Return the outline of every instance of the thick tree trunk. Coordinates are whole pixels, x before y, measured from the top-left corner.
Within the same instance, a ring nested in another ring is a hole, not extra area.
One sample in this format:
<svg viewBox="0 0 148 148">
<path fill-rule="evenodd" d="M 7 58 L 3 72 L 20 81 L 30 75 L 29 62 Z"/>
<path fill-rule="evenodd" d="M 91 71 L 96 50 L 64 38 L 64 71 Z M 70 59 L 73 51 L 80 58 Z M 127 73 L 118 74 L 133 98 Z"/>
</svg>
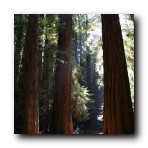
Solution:
<svg viewBox="0 0 148 148">
<path fill-rule="evenodd" d="M 72 69 L 71 65 L 72 51 L 72 15 L 60 15 L 60 22 L 59 39 L 58 44 L 60 53 L 57 56 L 58 59 L 56 67 L 55 76 L 55 82 L 54 99 L 53 121 L 52 130 L 54 134 L 71 134 L 73 133 L 72 116 L 71 96 L 71 81 Z"/>
<path fill-rule="evenodd" d="M 38 113 L 38 65 L 38 52 L 37 48 L 38 44 L 37 39 L 38 35 L 37 30 L 37 23 L 38 25 L 37 15 L 35 15 L 31 14 L 30 16 L 29 14 L 28 31 L 27 29 L 25 48 L 25 69 L 24 74 L 25 72 L 24 85 L 24 103 L 25 107 L 24 114 L 24 133 L 29 134 L 38 134 L 39 130 Z"/>
<path fill-rule="evenodd" d="M 129 82 L 128 78 L 127 67 L 125 57 L 123 42 L 121 31 L 121 27 L 119 21 L 119 16 L 117 15 L 102 15 L 102 20 L 103 42 L 103 47 L 104 69 L 104 119 L 103 117 L 104 123 L 104 134 L 133 134 L 134 132 L 134 118 L 131 99 L 130 92 Z"/>
</svg>

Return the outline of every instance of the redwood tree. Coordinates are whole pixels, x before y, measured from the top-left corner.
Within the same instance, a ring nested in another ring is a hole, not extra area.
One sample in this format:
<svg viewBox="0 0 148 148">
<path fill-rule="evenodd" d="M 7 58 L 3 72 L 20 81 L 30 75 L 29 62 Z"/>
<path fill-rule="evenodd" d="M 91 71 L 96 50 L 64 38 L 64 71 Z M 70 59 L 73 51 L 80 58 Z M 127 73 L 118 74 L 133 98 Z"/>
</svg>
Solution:
<svg viewBox="0 0 148 148">
<path fill-rule="evenodd" d="M 55 79 L 54 100 L 53 113 L 53 117 L 52 130 L 54 134 L 72 134 L 73 132 L 72 118 L 71 99 L 71 84 L 72 68 L 71 64 L 72 52 L 72 15 L 68 14 L 69 15 L 62 14 L 64 15 L 60 15 L 60 23 L 59 36 L 58 45 L 59 51 L 57 57 L 56 69 L 55 74 Z"/>
<path fill-rule="evenodd" d="M 38 65 L 38 59 L 37 40 L 38 36 L 37 29 L 38 20 L 37 15 L 33 14 L 32 13 L 29 17 L 28 27 L 26 35 L 25 52 L 25 61 L 24 82 L 24 103 L 25 107 L 24 114 L 24 133 L 29 134 L 38 134 L 39 130 L 38 113 Z"/>
<path fill-rule="evenodd" d="M 132 106 L 130 91 L 128 76 L 127 68 L 124 50 L 123 42 L 120 23 L 119 22 L 119 16 L 114 14 L 115 15 L 102 15 L 102 20 L 103 42 L 103 47 L 104 69 L 104 134 L 133 134 L 134 132 L 134 116 Z"/>
</svg>

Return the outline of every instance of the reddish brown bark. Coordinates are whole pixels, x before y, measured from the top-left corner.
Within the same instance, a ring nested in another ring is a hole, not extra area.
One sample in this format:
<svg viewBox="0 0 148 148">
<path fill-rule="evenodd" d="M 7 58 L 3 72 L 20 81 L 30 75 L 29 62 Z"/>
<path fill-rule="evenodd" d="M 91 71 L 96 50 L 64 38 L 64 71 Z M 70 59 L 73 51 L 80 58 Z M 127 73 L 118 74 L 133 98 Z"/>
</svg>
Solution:
<svg viewBox="0 0 148 148">
<path fill-rule="evenodd" d="M 25 107 L 24 116 L 24 133 L 29 134 L 38 134 L 39 130 L 38 113 L 38 65 L 38 56 L 37 51 L 38 53 L 37 46 L 37 40 L 38 36 L 37 29 L 37 15 L 32 15 L 34 14 L 30 15 L 29 14 L 28 31 L 27 29 L 25 48 L 25 69 L 24 74 L 25 72 L 24 83 L 24 103 Z"/>
<path fill-rule="evenodd" d="M 71 65 L 72 51 L 72 15 L 68 14 L 70 15 L 60 15 L 60 23 L 59 38 L 58 45 L 60 53 L 57 56 L 58 60 L 56 66 L 55 79 L 54 100 L 54 104 L 53 109 L 54 107 L 53 114 L 53 125 L 52 130 L 54 134 L 72 134 L 73 132 L 72 117 L 71 98 L 71 81 L 72 69 Z M 61 61 L 62 59 L 62 63 Z"/>
<path fill-rule="evenodd" d="M 117 15 L 102 15 L 102 20 L 103 42 L 103 47 L 104 69 L 104 134 L 130 134 L 134 133 L 134 116 L 132 106 L 128 76 L 126 63 L 124 49 L 122 36 L 121 31 L 121 27 L 119 21 L 119 16 Z"/>
</svg>

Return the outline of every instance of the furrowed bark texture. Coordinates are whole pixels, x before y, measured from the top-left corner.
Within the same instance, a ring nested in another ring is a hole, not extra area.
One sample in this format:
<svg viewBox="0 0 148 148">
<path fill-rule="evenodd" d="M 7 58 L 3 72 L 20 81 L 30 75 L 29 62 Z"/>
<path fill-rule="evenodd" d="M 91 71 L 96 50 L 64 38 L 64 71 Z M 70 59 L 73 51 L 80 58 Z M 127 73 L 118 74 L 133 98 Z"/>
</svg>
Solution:
<svg viewBox="0 0 148 148">
<path fill-rule="evenodd" d="M 133 134 L 134 132 L 134 116 L 132 106 L 128 76 L 126 63 L 124 49 L 122 36 L 121 31 L 121 27 L 119 21 L 119 16 L 117 15 L 102 15 L 102 20 L 103 42 L 103 47 L 104 69 L 104 134 Z"/>
<path fill-rule="evenodd" d="M 37 15 L 31 14 L 30 16 L 29 14 L 28 31 L 27 29 L 25 48 L 25 67 L 24 90 L 24 102 L 25 106 L 24 119 L 24 133 L 29 134 L 38 134 L 39 130 L 39 126 L 38 117 L 39 119 L 38 112 L 38 65 L 38 60 L 37 39 L 38 35 L 37 30 Z"/>
<path fill-rule="evenodd" d="M 60 52 L 57 56 L 58 61 L 57 62 L 55 76 L 55 88 L 54 92 L 55 92 L 54 96 L 54 100 L 53 123 L 53 129 L 52 129 L 54 134 L 71 134 L 73 133 L 72 116 L 71 97 L 71 81 L 72 69 L 71 65 L 72 49 L 72 15 L 68 14 L 70 15 L 60 15 L 60 20 L 59 39 L 58 43 L 59 51 Z"/>
</svg>

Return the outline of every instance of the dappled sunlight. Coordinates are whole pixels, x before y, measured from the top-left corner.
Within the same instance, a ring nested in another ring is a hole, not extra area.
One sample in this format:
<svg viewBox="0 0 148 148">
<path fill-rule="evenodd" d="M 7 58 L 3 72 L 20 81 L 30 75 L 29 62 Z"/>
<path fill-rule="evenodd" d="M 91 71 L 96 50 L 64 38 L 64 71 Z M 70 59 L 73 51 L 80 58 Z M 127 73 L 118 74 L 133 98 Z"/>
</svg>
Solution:
<svg viewBox="0 0 148 148">
<path fill-rule="evenodd" d="M 98 117 L 97 115 L 97 120 L 102 121 L 103 121 L 103 115 L 99 115 Z"/>
</svg>

